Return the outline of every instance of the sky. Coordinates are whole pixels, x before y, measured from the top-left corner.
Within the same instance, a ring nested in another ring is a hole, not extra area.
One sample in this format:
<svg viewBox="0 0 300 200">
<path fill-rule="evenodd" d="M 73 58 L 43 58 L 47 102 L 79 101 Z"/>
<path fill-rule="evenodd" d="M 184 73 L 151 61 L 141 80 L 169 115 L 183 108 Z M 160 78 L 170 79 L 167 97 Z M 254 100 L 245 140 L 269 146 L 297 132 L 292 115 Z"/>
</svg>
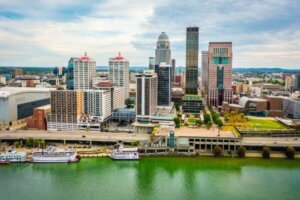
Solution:
<svg viewBox="0 0 300 200">
<path fill-rule="evenodd" d="M 161 32 L 166 32 L 171 42 L 172 58 L 176 58 L 176 66 L 185 66 L 185 48 L 186 26 L 196 26 L 200 27 L 199 40 L 199 67 L 201 67 L 201 50 L 207 50 L 209 41 L 233 41 L 233 66 L 246 68 L 251 67 L 258 68 L 265 67 L 300 68 L 300 0 L 294 0 L 163 0 L 25 0 L 0 0 L 0 66 L 66 66 L 70 57 L 81 57 L 85 52 L 97 61 L 97 66 L 107 66 L 109 57 L 114 57 L 119 52 L 130 61 L 130 66 L 148 66 L 148 57 L 154 56 L 157 38 Z"/>
</svg>

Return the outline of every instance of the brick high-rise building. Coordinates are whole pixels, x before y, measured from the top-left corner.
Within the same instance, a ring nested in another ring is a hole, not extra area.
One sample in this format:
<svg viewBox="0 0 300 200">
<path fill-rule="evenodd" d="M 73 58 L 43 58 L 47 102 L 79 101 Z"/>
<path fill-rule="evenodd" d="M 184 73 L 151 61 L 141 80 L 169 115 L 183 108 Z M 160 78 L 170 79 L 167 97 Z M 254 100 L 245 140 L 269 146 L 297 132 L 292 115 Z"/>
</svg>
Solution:
<svg viewBox="0 0 300 200">
<path fill-rule="evenodd" d="M 209 42 L 208 61 L 208 102 L 207 100 L 208 105 L 217 106 L 221 106 L 223 101 L 230 103 L 232 102 L 232 42 Z"/>
<path fill-rule="evenodd" d="M 48 117 L 47 129 L 50 130 L 77 130 L 77 122 L 79 117 L 83 112 L 82 105 L 83 107 L 83 95 L 82 91 L 76 90 L 57 90 L 55 91 L 51 91 L 50 95 L 51 113 L 49 119 Z"/>
<path fill-rule="evenodd" d="M 186 37 L 186 74 L 185 93 L 188 94 L 198 94 L 198 59 L 199 39 L 199 28 L 197 27 L 189 27 L 187 28 Z"/>
</svg>

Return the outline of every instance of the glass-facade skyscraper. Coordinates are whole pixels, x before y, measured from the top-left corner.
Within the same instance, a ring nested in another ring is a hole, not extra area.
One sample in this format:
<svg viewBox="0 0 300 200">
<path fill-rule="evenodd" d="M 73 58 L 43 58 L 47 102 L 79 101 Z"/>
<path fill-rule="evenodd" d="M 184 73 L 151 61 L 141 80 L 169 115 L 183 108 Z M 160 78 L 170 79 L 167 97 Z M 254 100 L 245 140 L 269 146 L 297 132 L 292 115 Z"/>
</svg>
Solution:
<svg viewBox="0 0 300 200">
<path fill-rule="evenodd" d="M 158 68 L 157 71 L 157 77 L 158 81 L 157 94 L 158 99 L 157 104 L 159 106 L 169 106 L 171 102 L 171 66 L 166 64 L 167 63 L 161 63 Z"/>
<path fill-rule="evenodd" d="M 197 27 L 189 27 L 187 28 L 186 37 L 186 84 L 185 93 L 188 94 L 198 94 L 198 59 L 199 39 L 199 28 Z"/>
</svg>

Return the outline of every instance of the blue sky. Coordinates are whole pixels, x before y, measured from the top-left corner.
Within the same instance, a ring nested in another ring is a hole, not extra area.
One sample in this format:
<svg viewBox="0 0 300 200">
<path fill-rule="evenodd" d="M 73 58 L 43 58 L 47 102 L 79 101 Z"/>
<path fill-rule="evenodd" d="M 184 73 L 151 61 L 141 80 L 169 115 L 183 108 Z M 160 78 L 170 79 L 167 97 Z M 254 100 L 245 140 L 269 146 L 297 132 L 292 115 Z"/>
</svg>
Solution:
<svg viewBox="0 0 300 200">
<path fill-rule="evenodd" d="M 165 31 L 171 40 L 172 57 L 176 59 L 178 66 L 185 66 L 185 34 L 186 26 L 200 26 L 199 46 L 200 50 L 207 50 L 209 41 L 233 41 L 233 67 L 267 67 L 300 68 L 300 0 L 212 0 L 208 1 L 202 0 L 117 0 L 44 0 L 27 1 L 15 0 L 0 0 L 0 66 L 65 66 L 71 56 L 82 56 L 86 52 L 97 61 L 97 65 L 107 65 L 109 57 L 115 56 L 119 51 L 129 60 L 131 66 L 147 66 L 149 56 L 154 56 L 155 44 L 160 32 Z"/>
</svg>

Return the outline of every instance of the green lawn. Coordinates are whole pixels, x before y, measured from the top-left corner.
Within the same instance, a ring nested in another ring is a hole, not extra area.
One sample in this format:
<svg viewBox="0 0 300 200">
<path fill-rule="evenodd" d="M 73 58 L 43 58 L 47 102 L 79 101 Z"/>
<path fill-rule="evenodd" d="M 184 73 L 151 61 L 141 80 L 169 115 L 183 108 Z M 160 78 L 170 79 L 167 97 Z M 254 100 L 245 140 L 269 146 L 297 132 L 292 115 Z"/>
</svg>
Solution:
<svg viewBox="0 0 300 200">
<path fill-rule="evenodd" d="M 196 124 L 196 123 L 198 119 L 194 118 L 189 118 L 188 120 L 187 118 L 187 123 L 192 124 Z"/>
<path fill-rule="evenodd" d="M 276 120 L 271 120 L 255 119 L 251 119 L 245 123 L 247 123 L 247 125 L 246 129 L 250 129 L 255 128 L 258 130 L 279 130 L 288 129 L 288 128 L 279 122 L 275 121 Z M 241 129 L 243 129 L 242 127 Z"/>
</svg>

